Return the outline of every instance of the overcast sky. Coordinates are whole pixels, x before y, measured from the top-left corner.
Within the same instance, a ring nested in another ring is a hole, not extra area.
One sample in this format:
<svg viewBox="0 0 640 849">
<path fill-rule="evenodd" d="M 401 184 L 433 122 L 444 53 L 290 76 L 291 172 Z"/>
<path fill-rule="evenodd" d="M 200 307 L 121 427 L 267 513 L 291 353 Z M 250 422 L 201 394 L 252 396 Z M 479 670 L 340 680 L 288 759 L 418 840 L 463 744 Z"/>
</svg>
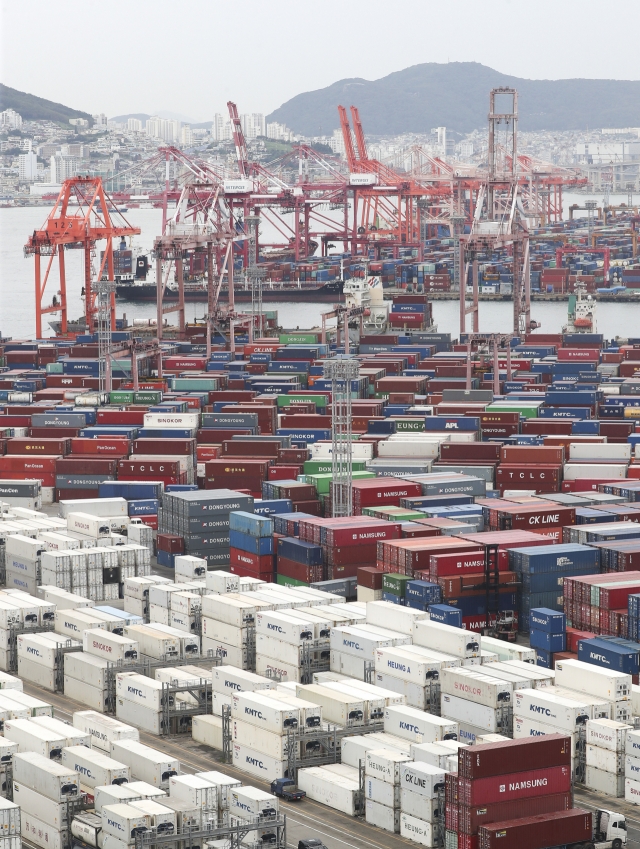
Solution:
<svg viewBox="0 0 640 849">
<path fill-rule="evenodd" d="M 241 0 L 111 0 L 107 4 L 83 0 L 2 0 L 1 81 L 12 87 L 91 113 L 173 112 L 198 121 L 210 120 L 214 112 L 225 112 L 227 99 L 235 100 L 241 112 L 270 112 L 298 93 L 321 88 L 346 77 L 374 79 L 422 62 L 477 61 L 514 76 L 541 79 L 580 77 L 640 80 L 640 56 L 624 34 L 640 27 L 640 0 L 498 0 Z"/>
</svg>

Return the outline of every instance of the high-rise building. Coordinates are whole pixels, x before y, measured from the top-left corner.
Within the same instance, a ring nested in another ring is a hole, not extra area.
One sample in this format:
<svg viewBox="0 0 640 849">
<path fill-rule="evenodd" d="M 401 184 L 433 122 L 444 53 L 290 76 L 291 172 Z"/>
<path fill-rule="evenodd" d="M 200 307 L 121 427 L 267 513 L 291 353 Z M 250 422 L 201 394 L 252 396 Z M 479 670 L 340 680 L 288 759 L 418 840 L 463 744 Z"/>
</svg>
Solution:
<svg viewBox="0 0 640 849">
<path fill-rule="evenodd" d="M 181 144 L 186 147 L 189 147 L 193 145 L 193 133 L 191 127 L 187 125 L 183 125 L 181 129 L 180 138 Z"/>
<path fill-rule="evenodd" d="M 79 160 L 73 156 L 64 156 L 59 153 L 51 157 L 50 164 L 50 183 L 59 183 L 74 176 L 78 173 L 79 165 Z"/>
<path fill-rule="evenodd" d="M 275 122 L 266 125 L 266 134 L 268 138 L 286 141 L 293 141 L 293 133 L 285 125 Z"/>
<path fill-rule="evenodd" d="M 0 113 L 0 125 L 3 129 L 18 130 L 22 128 L 23 120 L 21 115 L 20 115 L 12 109 L 7 109 Z"/>
<path fill-rule="evenodd" d="M 166 119 L 155 116 L 148 119 L 145 124 L 145 132 L 152 138 L 168 142 L 174 142 L 178 141 L 181 125 L 179 121 L 170 119 Z"/>
<path fill-rule="evenodd" d="M 260 113 L 244 113 L 239 116 L 243 132 L 246 139 L 253 139 L 259 136 L 265 135 L 266 128 L 264 115 Z"/>
<path fill-rule="evenodd" d="M 224 130 L 225 120 L 223 115 L 219 113 L 216 113 L 213 118 L 211 133 L 214 140 L 221 141 L 224 139 Z"/>
<path fill-rule="evenodd" d="M 94 122 L 94 128 L 101 129 L 107 129 L 107 116 L 103 113 L 98 114 L 91 115 Z"/>
<path fill-rule="evenodd" d="M 19 155 L 19 178 L 20 182 L 29 182 L 35 180 L 37 176 L 37 155 L 31 149 L 27 152 Z"/>
<path fill-rule="evenodd" d="M 143 128 L 142 122 L 140 119 L 132 118 L 127 119 L 127 130 L 131 132 L 142 132 Z"/>
<path fill-rule="evenodd" d="M 332 150 L 339 155 L 343 157 L 345 156 L 346 152 L 343 135 L 341 130 L 337 129 L 333 131 L 333 134 L 328 143 Z"/>
</svg>

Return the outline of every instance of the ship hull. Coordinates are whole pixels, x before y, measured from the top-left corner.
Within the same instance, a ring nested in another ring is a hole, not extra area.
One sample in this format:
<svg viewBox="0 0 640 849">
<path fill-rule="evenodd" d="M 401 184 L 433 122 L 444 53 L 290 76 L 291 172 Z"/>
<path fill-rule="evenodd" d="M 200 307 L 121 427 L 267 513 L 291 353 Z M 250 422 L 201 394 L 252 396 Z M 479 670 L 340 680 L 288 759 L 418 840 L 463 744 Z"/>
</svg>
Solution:
<svg viewBox="0 0 640 849">
<path fill-rule="evenodd" d="M 263 284 L 262 291 L 262 301 L 266 303 L 279 302 L 322 302 L 333 303 L 342 296 L 342 282 L 313 287 L 298 287 L 285 284 Z M 134 302 L 157 302 L 157 287 L 153 284 L 134 284 L 130 285 L 118 285 L 115 290 L 119 300 Z M 185 301 L 207 303 L 207 292 L 205 288 L 185 289 Z M 236 287 L 234 293 L 236 302 L 251 302 L 251 290 L 243 287 Z M 178 301 L 178 290 L 165 290 L 164 302 Z M 228 301 L 228 294 L 224 289 L 220 295 L 220 301 Z"/>
</svg>

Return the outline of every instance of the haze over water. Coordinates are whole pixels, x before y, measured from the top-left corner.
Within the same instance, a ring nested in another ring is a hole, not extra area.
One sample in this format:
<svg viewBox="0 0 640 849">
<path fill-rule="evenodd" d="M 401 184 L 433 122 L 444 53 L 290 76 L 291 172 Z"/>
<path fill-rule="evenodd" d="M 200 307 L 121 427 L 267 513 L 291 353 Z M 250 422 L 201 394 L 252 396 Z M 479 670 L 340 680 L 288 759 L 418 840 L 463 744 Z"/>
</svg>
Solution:
<svg viewBox="0 0 640 849">
<path fill-rule="evenodd" d="M 0 208 L 0 331 L 6 336 L 17 338 L 33 338 L 35 331 L 34 284 L 34 259 L 24 259 L 23 247 L 30 233 L 42 226 L 49 211 L 49 207 Z M 640 304 L 619 303 L 599 303 L 597 307 L 597 331 L 609 338 L 620 336 L 640 336 Z M 289 328 L 319 326 L 321 314 L 332 307 L 326 303 L 275 303 L 265 305 L 265 309 L 278 311 L 280 325 Z M 81 315 L 83 308 L 81 298 L 83 251 L 67 251 L 66 256 L 69 316 L 75 318 Z M 480 303 L 480 330 L 488 332 L 507 332 L 512 328 L 513 302 L 485 302 Z M 135 245 L 148 251 L 161 227 L 161 211 L 157 209 L 132 209 L 125 215 L 130 223 L 141 228 L 141 235 L 135 238 Z M 541 332 L 559 332 L 567 318 L 567 302 L 533 302 L 531 317 L 541 323 Z M 459 304 L 453 301 L 434 301 L 433 310 L 439 332 L 450 332 L 456 338 L 459 334 Z M 126 314 L 128 319 L 155 317 L 155 305 L 151 303 L 132 303 L 117 301 L 117 315 Z M 206 305 L 202 303 L 187 303 L 186 308 L 188 321 L 203 316 Z M 46 294 L 57 292 L 58 276 L 55 268 Z M 583 196 L 573 197 L 566 195 L 565 204 L 585 201 Z M 48 326 L 45 335 L 53 335 Z"/>
</svg>

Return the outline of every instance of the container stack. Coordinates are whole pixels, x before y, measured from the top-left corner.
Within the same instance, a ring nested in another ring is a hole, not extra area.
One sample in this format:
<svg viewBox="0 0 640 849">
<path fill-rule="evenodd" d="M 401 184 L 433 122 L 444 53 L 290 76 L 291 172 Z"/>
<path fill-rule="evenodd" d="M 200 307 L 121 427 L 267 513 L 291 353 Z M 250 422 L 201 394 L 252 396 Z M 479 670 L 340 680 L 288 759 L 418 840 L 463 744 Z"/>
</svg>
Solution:
<svg viewBox="0 0 640 849">
<path fill-rule="evenodd" d="M 364 680 L 365 672 L 365 664 L 371 664 L 375 667 L 375 650 L 383 647 L 409 645 L 413 642 L 410 635 L 377 626 L 356 624 L 351 626 L 332 628 L 330 639 L 330 671 L 341 673 L 348 676 Z"/>
<path fill-rule="evenodd" d="M 289 746 L 289 731 L 305 732 L 305 721 L 294 696 L 289 703 L 261 689 L 253 692 L 245 691 L 232 693 L 231 709 L 233 744 L 233 763 L 236 768 L 269 782 L 277 778 L 284 777 L 288 768 Z M 321 710 L 311 705 L 313 717 L 321 717 Z M 320 722 L 310 727 L 317 728 Z"/>
<path fill-rule="evenodd" d="M 81 801 L 79 776 L 77 771 L 69 768 L 43 755 L 28 751 L 13 755 L 14 799 L 20 807 L 20 832 L 23 839 L 44 849 L 52 847 L 56 849 L 65 845 L 69 838 L 70 823 L 68 816 L 68 802 Z"/>
<path fill-rule="evenodd" d="M 441 701 L 441 716 L 457 721 L 461 727 L 461 735 L 466 739 L 494 733 L 507 734 L 511 733 L 513 718 L 513 683 L 491 675 L 492 663 L 483 666 L 469 667 L 451 667 L 442 669 L 440 673 Z"/>
<path fill-rule="evenodd" d="M 446 846 L 453 845 L 465 849 L 477 846 L 480 829 L 487 823 L 524 818 L 535 814 L 568 811 L 571 807 L 571 742 L 560 733 L 545 737 L 491 743 L 458 749 L 458 774 L 446 778 Z"/>
<path fill-rule="evenodd" d="M 229 789 L 229 817 L 230 825 L 259 822 L 263 827 L 248 832 L 243 842 L 246 846 L 256 849 L 273 841 L 276 835 L 270 822 L 277 818 L 279 810 L 279 801 L 277 797 L 263 790 L 249 786 L 236 786 Z"/>
<path fill-rule="evenodd" d="M 536 664 L 549 669 L 554 669 L 554 654 L 565 652 L 566 648 L 566 618 L 564 613 L 546 608 L 535 608 L 530 611 L 530 646 L 536 649 Z"/>
<path fill-rule="evenodd" d="M 274 582 L 274 523 L 271 518 L 242 511 L 234 511 L 229 514 L 230 530 L 230 571 L 244 577 L 250 577 L 267 582 Z"/>
<path fill-rule="evenodd" d="M 305 668 L 320 670 L 329 669 L 330 655 L 329 642 L 330 624 L 327 618 L 308 609 L 301 611 L 294 609 L 288 610 L 258 612 L 256 616 L 256 673 L 278 678 L 282 681 L 297 682 L 302 681 Z"/>
<path fill-rule="evenodd" d="M 640 730 L 630 730 L 626 732 L 625 747 L 625 801 L 640 805 Z"/>
<path fill-rule="evenodd" d="M 633 728 L 626 724 L 607 719 L 587 720 L 586 727 L 586 743 L 584 784 L 593 791 L 620 798 L 625 796 L 625 751 L 627 734 Z"/>
<path fill-rule="evenodd" d="M 162 682 L 137 673 L 129 672 L 118 672 L 116 676 L 116 719 L 126 723 L 134 722 L 137 726 L 149 733 L 159 735 L 163 733 L 165 726 L 163 715 L 163 708 L 174 706 L 172 697 L 166 695 Z M 165 703 L 170 698 L 169 704 Z"/>
<path fill-rule="evenodd" d="M 411 757 L 388 749 L 381 748 L 367 751 L 365 761 L 365 816 L 366 822 L 393 833 L 400 833 L 401 768 L 411 761 Z"/>
<path fill-rule="evenodd" d="M 293 586 L 305 586 L 324 580 L 326 573 L 323 562 L 323 551 L 322 546 L 293 537 L 285 536 L 277 539 L 276 577 L 278 583 Z"/>
<path fill-rule="evenodd" d="M 432 713 L 440 713 L 440 679 L 443 669 L 450 666 L 459 666 L 460 659 L 414 645 L 378 648 L 375 652 L 375 681 L 377 685 L 404 695 L 408 705 Z"/>
<path fill-rule="evenodd" d="M 183 804 L 191 811 L 196 810 L 199 822 L 199 826 L 202 830 L 218 828 L 218 788 L 212 781 L 200 775 L 173 775 L 169 781 L 169 796 L 172 802 Z"/>
<path fill-rule="evenodd" d="M 583 693 L 606 701 L 610 706 L 610 718 L 623 723 L 631 721 L 634 713 L 632 676 L 619 671 L 598 666 L 575 659 L 557 660 L 555 671 L 555 682 L 558 687 L 578 693 Z"/>
<path fill-rule="evenodd" d="M 55 692 L 58 688 L 58 683 L 64 675 L 63 669 L 64 655 L 61 651 L 62 647 L 66 649 L 73 648 L 80 652 L 83 644 L 76 640 L 71 640 L 67 637 L 48 632 L 34 634 L 24 633 L 18 635 L 17 653 L 18 657 L 18 675 L 25 680 L 30 681 L 45 689 Z"/>
<path fill-rule="evenodd" d="M 205 490 L 164 493 L 163 504 L 159 517 L 159 532 L 168 534 L 177 535 L 184 539 L 184 549 L 175 553 L 195 556 L 206 560 L 209 568 L 226 567 L 230 565 L 229 519 L 231 511 L 251 512 L 253 508 L 253 498 L 228 489 L 213 489 Z"/>
<path fill-rule="evenodd" d="M 621 574 L 617 572 L 606 574 L 587 574 L 565 580 L 565 591 L 567 599 L 567 624 L 576 629 L 609 636 L 627 637 L 628 627 L 629 598 L 640 591 L 640 572 L 634 571 Z M 634 610 L 632 601 L 630 609 Z"/>
<path fill-rule="evenodd" d="M 206 653 L 211 652 L 215 655 L 221 657 L 224 663 L 246 670 L 255 670 L 256 637 L 255 624 L 257 609 L 256 604 L 248 596 L 232 593 L 221 595 L 205 595 L 202 599 L 202 651 Z"/>
<path fill-rule="evenodd" d="M 440 810 L 439 798 L 445 787 L 445 769 L 422 761 L 415 761 L 410 763 L 402 763 L 400 770 L 400 834 L 407 839 L 428 847 L 436 846 L 439 831 L 444 825 L 444 811 Z"/>
<path fill-rule="evenodd" d="M 563 611 L 564 595 L 571 583 L 570 578 L 577 575 L 596 575 L 599 571 L 599 558 L 597 550 L 586 545 L 574 544 L 555 544 L 551 545 L 516 548 L 511 549 L 509 553 L 510 568 L 517 573 L 522 584 L 520 595 L 519 622 L 521 630 L 525 630 L 529 625 L 530 609 L 542 607 L 556 611 Z M 565 608 L 569 622 L 580 628 L 572 607 Z M 567 592 L 567 600 L 570 604 L 573 600 Z"/>
</svg>

